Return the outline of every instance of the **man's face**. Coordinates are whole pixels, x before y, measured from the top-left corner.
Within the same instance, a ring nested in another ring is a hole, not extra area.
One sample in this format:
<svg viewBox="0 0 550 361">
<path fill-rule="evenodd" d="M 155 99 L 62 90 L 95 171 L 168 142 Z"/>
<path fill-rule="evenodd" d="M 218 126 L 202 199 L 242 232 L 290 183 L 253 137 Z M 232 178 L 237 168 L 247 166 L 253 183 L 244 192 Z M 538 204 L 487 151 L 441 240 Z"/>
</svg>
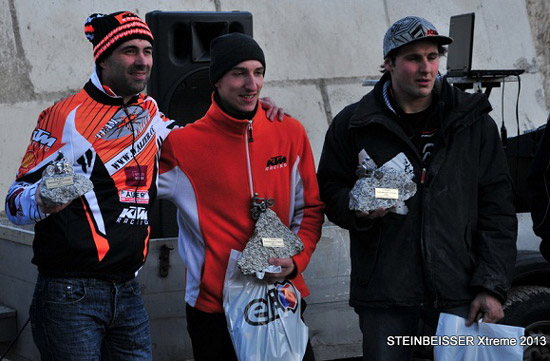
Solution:
<svg viewBox="0 0 550 361">
<path fill-rule="evenodd" d="M 149 41 L 141 39 L 133 39 L 123 43 L 116 48 L 110 56 L 100 62 L 102 83 L 110 87 L 117 95 L 122 97 L 127 101 L 131 96 L 144 90 L 150 75 L 153 62 L 152 51 L 152 46 Z"/>
<path fill-rule="evenodd" d="M 254 60 L 250 60 L 239 63 L 216 82 L 215 87 L 217 88 L 222 104 L 227 110 L 239 112 L 250 112 L 254 110 L 258 101 L 263 84 L 263 80 L 264 68 L 261 62 Z"/>
<path fill-rule="evenodd" d="M 429 106 L 433 87 L 438 72 L 440 59 L 437 44 L 431 41 L 417 41 L 402 47 L 399 51 L 393 63 L 390 58 L 386 58 L 384 65 L 385 69 L 391 74 L 392 84 L 392 89 L 396 100 L 406 113 L 412 105 L 414 111 L 419 111 L 418 106 L 421 108 Z"/>
</svg>

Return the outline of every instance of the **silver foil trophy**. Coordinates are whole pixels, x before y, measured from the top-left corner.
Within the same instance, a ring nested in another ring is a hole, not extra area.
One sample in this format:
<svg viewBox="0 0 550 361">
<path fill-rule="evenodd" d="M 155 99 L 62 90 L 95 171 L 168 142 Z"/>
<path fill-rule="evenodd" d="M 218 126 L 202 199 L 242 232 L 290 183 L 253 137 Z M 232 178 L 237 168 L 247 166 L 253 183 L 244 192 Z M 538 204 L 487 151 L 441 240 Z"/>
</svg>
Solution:
<svg viewBox="0 0 550 361">
<path fill-rule="evenodd" d="M 393 212 L 400 214 L 406 214 L 408 210 L 404 202 L 415 194 L 417 189 L 416 183 L 412 179 L 414 176 L 412 166 L 404 154 L 400 153 L 379 168 L 374 161 L 364 152 L 364 159 L 358 167 L 356 173 L 359 178 L 350 192 L 349 209 L 365 212 L 370 212 L 380 208 L 391 208 Z"/>
<path fill-rule="evenodd" d="M 274 200 L 270 198 L 260 198 L 256 196 L 252 199 L 251 215 L 256 221 L 254 232 L 245 247 L 240 258 L 237 263 L 243 274 L 249 275 L 254 273 L 259 278 L 263 278 L 263 272 L 281 272 L 275 270 L 273 265 L 269 264 L 269 258 L 289 258 L 303 250 L 304 247 L 301 239 L 284 224 L 270 207 L 274 205 Z"/>
<path fill-rule="evenodd" d="M 63 154 L 59 152 L 57 158 L 48 164 L 42 175 L 42 180 L 39 186 L 39 191 L 42 202 L 45 208 L 51 208 L 65 204 L 81 196 L 93 188 L 93 183 L 87 178 L 79 174 L 75 174 L 72 167 Z"/>
</svg>

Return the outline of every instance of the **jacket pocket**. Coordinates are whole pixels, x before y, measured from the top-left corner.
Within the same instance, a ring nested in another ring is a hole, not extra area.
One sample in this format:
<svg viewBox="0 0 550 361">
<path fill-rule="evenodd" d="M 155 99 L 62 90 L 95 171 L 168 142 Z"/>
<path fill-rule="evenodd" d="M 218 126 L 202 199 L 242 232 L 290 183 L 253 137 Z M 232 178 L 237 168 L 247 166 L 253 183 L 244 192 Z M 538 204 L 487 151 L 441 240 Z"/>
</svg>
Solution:
<svg viewBox="0 0 550 361">
<path fill-rule="evenodd" d="M 352 264 L 351 281 L 351 288 L 353 293 L 354 288 L 358 288 L 365 291 L 371 280 L 375 268 L 378 261 L 378 255 L 381 238 L 381 233 L 382 227 L 378 224 L 370 230 L 366 232 L 354 232 L 354 234 L 350 234 L 352 240 L 351 249 L 351 260 Z"/>
</svg>

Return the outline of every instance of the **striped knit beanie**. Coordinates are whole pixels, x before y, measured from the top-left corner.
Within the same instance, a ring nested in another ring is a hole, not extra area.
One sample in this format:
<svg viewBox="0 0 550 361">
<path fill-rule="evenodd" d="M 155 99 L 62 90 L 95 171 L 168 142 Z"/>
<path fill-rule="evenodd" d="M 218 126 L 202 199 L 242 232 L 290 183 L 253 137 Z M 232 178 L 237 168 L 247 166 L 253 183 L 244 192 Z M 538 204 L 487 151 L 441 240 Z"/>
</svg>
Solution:
<svg viewBox="0 0 550 361">
<path fill-rule="evenodd" d="M 122 11 L 109 14 L 105 14 L 95 13 L 89 16 L 86 20 L 84 31 L 87 38 L 93 45 L 95 63 L 98 63 L 110 55 L 117 46 L 124 42 L 134 39 L 141 39 L 148 40 L 153 45 L 154 41 L 153 36 L 146 22 L 133 13 L 126 11 Z"/>
</svg>

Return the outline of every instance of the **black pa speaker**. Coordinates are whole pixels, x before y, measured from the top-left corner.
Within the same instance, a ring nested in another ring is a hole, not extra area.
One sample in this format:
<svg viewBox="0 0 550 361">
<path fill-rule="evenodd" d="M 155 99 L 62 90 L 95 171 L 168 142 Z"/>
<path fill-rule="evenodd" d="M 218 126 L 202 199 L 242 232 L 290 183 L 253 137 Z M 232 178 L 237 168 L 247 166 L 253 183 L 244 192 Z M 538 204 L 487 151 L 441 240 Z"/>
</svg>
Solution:
<svg viewBox="0 0 550 361">
<path fill-rule="evenodd" d="M 172 12 L 154 11 L 146 14 L 146 20 L 153 34 L 155 41 L 153 52 L 154 61 L 151 75 L 148 85 L 148 94 L 155 98 L 162 112 L 182 125 L 197 120 L 205 114 L 210 104 L 213 88 L 209 81 L 210 43 L 215 37 L 232 32 L 239 32 L 252 36 L 252 14 L 248 12 Z"/>
<path fill-rule="evenodd" d="M 210 47 L 211 40 L 218 36 L 232 32 L 239 32 L 252 36 L 252 14 L 248 12 L 174 12 L 154 11 L 146 14 L 146 20 L 154 36 L 155 42 L 153 49 L 153 66 L 151 75 L 148 85 L 148 94 L 155 98 L 162 112 L 182 125 L 192 122 L 202 117 L 210 106 L 213 87 L 209 81 Z M 169 202 L 162 200 L 156 200 L 153 206 L 150 219 L 151 229 L 151 238 L 157 238 L 176 237 L 178 232 L 176 217 L 176 207 Z"/>
</svg>

